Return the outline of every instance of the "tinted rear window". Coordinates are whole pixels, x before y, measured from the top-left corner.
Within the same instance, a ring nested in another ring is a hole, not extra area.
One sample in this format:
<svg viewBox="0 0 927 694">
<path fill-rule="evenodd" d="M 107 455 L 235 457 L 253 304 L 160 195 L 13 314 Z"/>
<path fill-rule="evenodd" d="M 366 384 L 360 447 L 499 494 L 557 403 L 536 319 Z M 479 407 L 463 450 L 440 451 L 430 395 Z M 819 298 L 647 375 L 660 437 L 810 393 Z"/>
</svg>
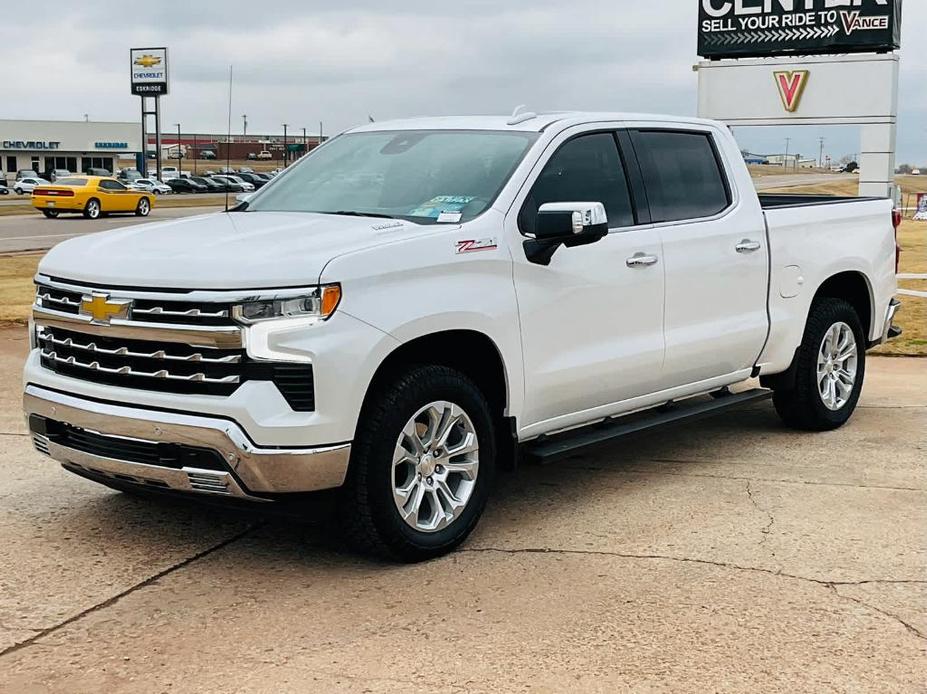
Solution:
<svg viewBox="0 0 927 694">
<path fill-rule="evenodd" d="M 640 163 L 652 216 L 654 222 L 665 222 L 708 217 L 723 211 L 730 203 L 730 193 L 710 136 L 706 133 L 674 131 L 637 131 L 632 134 L 635 150 Z"/>
<path fill-rule="evenodd" d="M 85 186 L 87 183 L 87 179 L 83 178 L 60 178 L 55 181 L 55 185 L 72 186 Z"/>
</svg>

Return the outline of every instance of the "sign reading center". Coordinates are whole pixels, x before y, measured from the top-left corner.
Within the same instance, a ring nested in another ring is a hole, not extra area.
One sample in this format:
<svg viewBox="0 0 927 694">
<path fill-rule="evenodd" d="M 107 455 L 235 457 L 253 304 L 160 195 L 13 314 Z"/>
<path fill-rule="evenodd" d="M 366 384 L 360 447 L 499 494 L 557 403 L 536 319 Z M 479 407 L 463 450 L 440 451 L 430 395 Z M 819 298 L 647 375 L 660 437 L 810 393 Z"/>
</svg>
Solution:
<svg viewBox="0 0 927 694">
<path fill-rule="evenodd" d="M 868 52 L 888 52 L 900 48 L 901 0 L 701 0 L 699 14 L 698 55 L 706 58 L 753 57 Z"/>
<path fill-rule="evenodd" d="M 130 64 L 131 90 L 133 94 L 143 96 L 155 96 L 167 94 L 169 85 L 168 74 L 168 61 L 167 48 L 134 48 L 130 50 Z"/>
</svg>

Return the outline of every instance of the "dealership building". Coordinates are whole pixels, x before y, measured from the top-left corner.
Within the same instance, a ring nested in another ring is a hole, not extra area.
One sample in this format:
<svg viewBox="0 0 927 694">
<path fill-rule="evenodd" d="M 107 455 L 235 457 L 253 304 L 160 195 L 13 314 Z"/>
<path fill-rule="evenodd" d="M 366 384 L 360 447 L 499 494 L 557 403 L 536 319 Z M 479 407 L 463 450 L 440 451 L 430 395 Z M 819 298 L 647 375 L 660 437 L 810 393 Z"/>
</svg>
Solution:
<svg viewBox="0 0 927 694">
<path fill-rule="evenodd" d="M 106 169 L 112 172 L 117 168 L 136 165 L 142 156 L 141 129 L 139 122 L 50 121 L 42 120 L 14 120 L 0 119 L 0 169 L 7 179 L 15 178 L 17 170 L 32 169 L 40 173 L 55 169 L 66 169 L 72 172 L 82 172 L 91 167 Z"/>
</svg>

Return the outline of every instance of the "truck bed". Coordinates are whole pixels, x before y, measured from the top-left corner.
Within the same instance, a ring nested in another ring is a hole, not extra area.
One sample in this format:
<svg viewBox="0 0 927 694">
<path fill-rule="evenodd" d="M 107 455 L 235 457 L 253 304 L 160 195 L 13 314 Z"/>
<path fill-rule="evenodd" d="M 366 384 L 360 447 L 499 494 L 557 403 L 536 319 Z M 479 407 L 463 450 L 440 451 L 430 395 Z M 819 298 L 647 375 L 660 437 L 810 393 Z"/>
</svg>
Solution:
<svg viewBox="0 0 927 694">
<path fill-rule="evenodd" d="M 867 197 L 841 196 L 814 194 L 789 194 L 773 193 L 769 194 L 759 193 L 758 196 L 763 210 L 803 206 L 812 206 L 856 202 L 864 202 L 878 200 L 883 198 Z"/>
</svg>

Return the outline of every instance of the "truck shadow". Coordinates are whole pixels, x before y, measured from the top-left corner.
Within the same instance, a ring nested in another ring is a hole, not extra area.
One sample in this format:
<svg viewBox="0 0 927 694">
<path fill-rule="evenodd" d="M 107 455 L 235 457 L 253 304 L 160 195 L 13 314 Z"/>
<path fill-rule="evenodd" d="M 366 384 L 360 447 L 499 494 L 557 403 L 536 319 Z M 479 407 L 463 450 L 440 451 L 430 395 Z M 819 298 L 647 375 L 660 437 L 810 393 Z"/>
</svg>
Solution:
<svg viewBox="0 0 927 694">
<path fill-rule="evenodd" d="M 736 462 L 737 455 L 759 446 L 773 450 L 781 438 L 795 435 L 783 428 L 768 402 L 731 413 L 722 418 L 709 419 L 627 439 L 567 458 L 549 466 L 523 465 L 516 470 L 498 473 L 487 513 L 470 542 L 519 537 L 530 539 L 566 512 L 573 518 L 587 516 L 590 527 L 602 522 L 596 507 L 604 503 L 615 508 L 640 506 L 639 494 L 658 495 L 662 486 L 686 484 L 660 470 L 668 464 L 685 466 L 687 474 L 697 475 L 711 467 L 720 456 Z M 338 529 L 332 512 L 334 494 L 306 495 L 304 508 L 280 510 L 211 505 L 170 497 L 135 497 L 124 494 L 107 494 L 72 508 L 63 522 L 94 528 L 95 536 L 82 538 L 82 542 L 103 547 L 123 544 L 137 547 L 151 544 L 153 552 L 175 537 L 215 538 L 223 552 L 234 552 L 239 561 L 250 562 L 250 556 L 259 557 L 262 564 L 357 564 L 389 566 L 357 557 L 340 544 Z M 225 547 L 226 540 L 244 533 L 244 537 Z M 776 462 L 772 453 L 768 464 Z"/>
</svg>

